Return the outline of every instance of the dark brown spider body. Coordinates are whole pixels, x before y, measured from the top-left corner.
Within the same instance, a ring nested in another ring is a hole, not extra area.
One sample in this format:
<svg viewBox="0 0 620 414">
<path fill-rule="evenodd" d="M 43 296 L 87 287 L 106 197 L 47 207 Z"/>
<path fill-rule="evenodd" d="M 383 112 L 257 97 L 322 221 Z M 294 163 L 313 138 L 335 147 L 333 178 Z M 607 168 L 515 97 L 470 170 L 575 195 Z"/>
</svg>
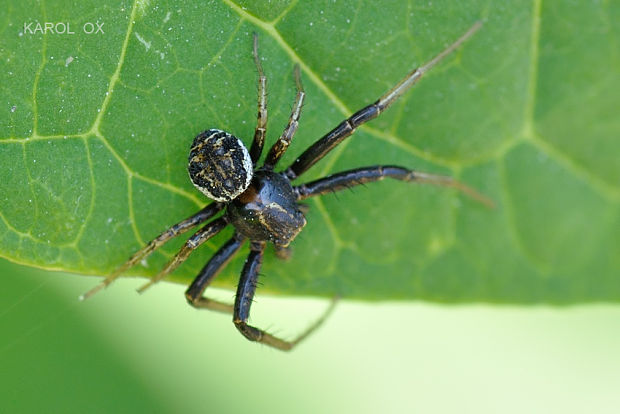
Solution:
<svg viewBox="0 0 620 414">
<path fill-rule="evenodd" d="M 228 132 L 212 129 L 203 132 L 195 138 L 190 151 L 188 168 L 190 177 L 195 187 L 215 202 L 209 204 L 197 213 L 169 228 L 140 250 L 101 283 L 81 297 L 85 299 L 108 285 L 126 270 L 137 264 L 168 240 L 201 224 L 206 223 L 187 240 L 181 249 L 154 278 L 140 288 L 141 292 L 174 271 L 198 247 L 230 224 L 235 228 L 234 235 L 217 250 L 197 275 L 184 294 L 191 306 L 232 313 L 235 326 L 246 338 L 283 350 L 289 350 L 316 328 L 324 317 L 292 341 L 286 341 L 248 323 L 266 244 L 271 241 L 281 254 L 306 225 L 305 208 L 299 202 L 305 199 L 388 178 L 408 182 L 416 182 L 451 187 L 489 206 L 494 205 L 490 200 L 453 178 L 410 170 L 404 167 L 389 165 L 374 165 L 340 172 L 295 186 L 291 184 L 363 124 L 377 117 L 392 104 L 438 62 L 454 50 L 481 27 L 479 21 L 455 42 L 426 64 L 412 71 L 396 85 L 375 102 L 354 113 L 310 146 L 290 165 L 279 172 L 274 171 L 278 162 L 289 146 L 297 129 L 305 95 L 301 82 L 300 67 L 295 66 L 296 98 L 287 126 L 267 154 L 262 166 L 258 165 L 264 145 L 267 125 L 266 80 L 258 55 L 256 34 L 254 38 L 254 58 L 258 73 L 258 116 L 252 145 L 249 152 L 241 141 Z M 203 293 L 213 280 L 248 240 L 250 251 L 243 267 L 237 288 L 234 306 L 204 297 Z"/>
<path fill-rule="evenodd" d="M 260 169 L 255 172 L 251 184 L 246 190 L 228 205 L 226 213 L 230 223 L 235 227 L 240 234 L 253 241 L 269 241 L 280 247 L 286 247 L 299 233 L 306 224 L 306 220 L 297 202 L 297 197 L 288 179 L 273 171 Z"/>
</svg>

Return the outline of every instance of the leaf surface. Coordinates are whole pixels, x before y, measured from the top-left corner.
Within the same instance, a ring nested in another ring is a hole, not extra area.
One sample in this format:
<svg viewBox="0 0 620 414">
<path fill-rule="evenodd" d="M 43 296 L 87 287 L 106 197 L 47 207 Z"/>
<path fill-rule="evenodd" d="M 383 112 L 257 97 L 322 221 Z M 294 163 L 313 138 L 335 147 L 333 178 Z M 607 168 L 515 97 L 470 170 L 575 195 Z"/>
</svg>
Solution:
<svg viewBox="0 0 620 414">
<path fill-rule="evenodd" d="M 380 118 L 366 125 L 308 172 L 298 183 L 346 169 L 375 164 L 393 164 L 457 177 L 495 200 L 497 207 L 491 211 L 451 190 L 387 181 L 309 201 L 308 225 L 293 244 L 292 260 L 281 263 L 269 249 L 262 271 L 263 291 L 301 295 L 331 295 L 367 299 L 420 299 L 449 302 L 564 303 L 620 299 L 620 154 L 618 26 L 620 7 L 614 2 L 584 5 L 536 1 L 511 4 L 477 1 L 459 5 L 448 2 L 223 2 L 119 2 L 106 6 L 94 1 L 12 4 L 0 22 L 0 166 L 0 255 L 14 261 L 50 269 L 105 276 L 162 230 L 192 214 L 208 202 L 189 182 L 186 169 L 188 148 L 195 135 L 208 128 L 225 129 L 250 144 L 256 120 L 256 73 L 251 54 L 252 32 L 259 33 L 260 53 L 268 80 L 268 146 L 285 127 L 294 100 L 293 64 L 300 63 L 307 97 L 298 133 L 280 166 L 290 164 L 305 148 L 346 117 L 383 94 L 415 66 L 425 63 L 479 19 L 486 20 L 482 31 L 433 70 Z M 190 258 L 170 279 L 188 283 L 212 253 L 233 233 L 227 229 Z M 183 243 L 176 239 L 132 271 L 134 275 L 153 276 Z M 247 249 L 242 252 L 217 279 L 216 285 L 234 287 Z M 74 34 L 30 33 L 38 22 L 67 22 Z M 85 34 L 86 23 L 103 23 L 103 33 Z"/>
</svg>

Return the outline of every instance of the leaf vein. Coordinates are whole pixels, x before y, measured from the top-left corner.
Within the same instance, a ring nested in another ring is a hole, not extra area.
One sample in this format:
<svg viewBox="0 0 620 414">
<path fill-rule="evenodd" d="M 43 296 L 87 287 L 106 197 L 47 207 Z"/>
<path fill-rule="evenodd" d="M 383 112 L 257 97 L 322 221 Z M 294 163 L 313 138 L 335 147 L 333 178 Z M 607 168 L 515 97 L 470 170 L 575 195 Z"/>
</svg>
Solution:
<svg viewBox="0 0 620 414">
<path fill-rule="evenodd" d="M 525 104 L 524 118 L 524 127 L 526 131 L 533 131 L 535 102 L 538 78 L 539 56 L 540 31 L 541 21 L 541 10 L 542 0 L 533 0 L 532 20 L 532 24 L 530 44 L 530 54 L 529 77 L 527 88 L 527 96 Z"/>
<path fill-rule="evenodd" d="M 549 156 L 559 162 L 565 168 L 569 171 L 578 179 L 584 182 L 596 192 L 612 202 L 616 203 L 620 202 L 620 189 L 613 186 L 600 179 L 597 175 L 591 173 L 587 169 L 580 165 L 568 155 L 539 136 L 535 135 L 527 140 L 541 151 L 545 152 Z"/>
<path fill-rule="evenodd" d="M 500 186 L 501 207 L 504 212 L 506 226 L 509 238 L 516 249 L 533 267 L 539 270 L 542 274 L 547 274 L 549 270 L 547 266 L 535 257 L 535 255 L 530 250 L 518 231 L 517 220 L 515 215 L 513 198 L 509 190 L 509 186 L 505 162 L 505 158 L 499 158 L 497 163 L 501 185 Z"/>
<path fill-rule="evenodd" d="M 76 236 L 73 241 L 70 245 L 75 247 L 77 251 L 77 246 L 83 235 L 89 221 L 92 216 L 94 209 L 96 197 L 96 185 L 94 177 L 94 168 L 92 160 L 92 156 L 89 148 L 87 139 L 83 137 L 82 140 L 85 148 L 86 156 L 87 163 L 89 167 L 89 177 L 91 189 L 91 194 L 89 207 L 86 215 L 84 218 Z"/>
<path fill-rule="evenodd" d="M 126 35 L 122 45 L 117 66 L 110 79 L 107 91 L 99 111 L 91 128 L 91 132 L 95 134 L 99 134 L 99 127 L 110 101 L 116 84 L 120 77 L 120 73 L 124 62 L 131 34 L 135 21 L 138 1 L 134 0 L 129 19 L 129 22 Z"/>
<path fill-rule="evenodd" d="M 330 100 L 337 109 L 346 116 L 352 115 L 353 111 L 347 107 L 325 83 L 321 79 L 318 75 L 294 50 L 284 39 L 277 29 L 270 22 L 266 22 L 248 13 L 236 4 L 230 0 L 221 0 L 243 18 L 260 27 L 271 35 L 282 48 L 284 52 L 288 54 L 292 60 L 299 63 L 301 68 L 311 80 Z M 435 156 L 416 148 L 399 137 L 380 131 L 367 125 L 364 125 L 359 128 L 390 144 L 399 146 L 411 154 L 423 159 L 441 166 L 452 167 L 453 163 L 440 157 Z M 340 151 L 333 151 L 329 158 L 333 160 L 331 166 L 339 159 L 339 155 L 349 144 L 351 140 L 346 140 L 339 145 Z"/>
</svg>

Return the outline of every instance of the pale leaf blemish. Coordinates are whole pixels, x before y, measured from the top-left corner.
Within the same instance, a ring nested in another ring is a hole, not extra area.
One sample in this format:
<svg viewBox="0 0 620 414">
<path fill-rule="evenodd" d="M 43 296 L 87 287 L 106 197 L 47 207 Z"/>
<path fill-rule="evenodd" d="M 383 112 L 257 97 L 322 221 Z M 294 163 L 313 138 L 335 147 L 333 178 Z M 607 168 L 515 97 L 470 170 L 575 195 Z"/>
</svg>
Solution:
<svg viewBox="0 0 620 414">
<path fill-rule="evenodd" d="M 432 255 L 437 255 L 443 251 L 445 249 L 446 245 L 445 241 L 441 238 L 436 235 L 431 238 L 431 239 L 428 246 L 428 252 Z"/>
<path fill-rule="evenodd" d="M 171 16 L 171 12 L 169 10 L 164 18 L 163 23 L 164 23 L 168 22 Z"/>
<path fill-rule="evenodd" d="M 141 44 L 142 43 L 144 45 L 147 51 L 149 50 L 151 46 L 151 42 L 147 41 L 140 35 L 136 32 L 134 34 Z"/>
<path fill-rule="evenodd" d="M 151 0 L 137 0 L 136 5 L 137 12 L 138 12 L 140 16 L 144 16 L 146 13 L 147 8 L 149 7 L 150 1 Z"/>
</svg>

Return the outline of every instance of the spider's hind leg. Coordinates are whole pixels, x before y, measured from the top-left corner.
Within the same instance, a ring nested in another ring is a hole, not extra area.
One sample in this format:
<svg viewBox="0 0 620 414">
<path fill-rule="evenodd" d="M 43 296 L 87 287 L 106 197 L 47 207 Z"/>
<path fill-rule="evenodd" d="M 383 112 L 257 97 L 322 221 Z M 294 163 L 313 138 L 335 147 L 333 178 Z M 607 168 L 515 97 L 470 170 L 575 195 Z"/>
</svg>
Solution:
<svg viewBox="0 0 620 414">
<path fill-rule="evenodd" d="M 185 293 L 186 298 L 189 304 L 197 308 L 204 308 L 228 313 L 232 313 L 233 309 L 232 305 L 206 298 L 202 296 L 204 291 L 211 282 L 228 263 L 230 260 L 238 251 L 244 242 L 245 238 L 235 235 L 215 253 L 199 273 Z"/>
<path fill-rule="evenodd" d="M 307 329 L 294 339 L 290 341 L 284 340 L 270 334 L 263 330 L 250 325 L 248 323 L 251 305 L 255 294 L 259 273 L 265 248 L 265 242 L 252 242 L 250 246 L 250 253 L 243 268 L 236 295 L 234 307 L 233 321 L 238 330 L 249 340 L 259 342 L 281 350 L 287 351 L 291 349 L 317 329 L 327 318 L 335 306 L 336 300 L 334 299 L 325 313 Z"/>
<path fill-rule="evenodd" d="M 188 239 L 179 251 L 158 274 L 138 289 L 138 293 L 142 293 L 148 288 L 164 278 L 172 272 L 186 260 L 194 250 L 196 250 L 199 246 L 218 233 L 228 224 L 226 219 L 222 217 L 208 223 L 204 226 Z"/>
<path fill-rule="evenodd" d="M 114 272 L 93 288 L 81 296 L 79 300 L 84 300 L 90 297 L 109 285 L 123 273 L 145 258 L 169 240 L 191 229 L 214 216 L 218 212 L 222 209 L 224 204 L 215 202 L 208 205 L 197 213 L 186 219 L 174 225 L 149 242 L 147 245 L 132 255 L 129 260 L 115 270 Z"/>
<path fill-rule="evenodd" d="M 274 245 L 275 250 L 275 254 L 277 258 L 284 261 L 288 261 L 291 257 L 292 255 L 292 251 L 290 246 L 282 247 L 284 246 L 280 246 Z"/>
</svg>

